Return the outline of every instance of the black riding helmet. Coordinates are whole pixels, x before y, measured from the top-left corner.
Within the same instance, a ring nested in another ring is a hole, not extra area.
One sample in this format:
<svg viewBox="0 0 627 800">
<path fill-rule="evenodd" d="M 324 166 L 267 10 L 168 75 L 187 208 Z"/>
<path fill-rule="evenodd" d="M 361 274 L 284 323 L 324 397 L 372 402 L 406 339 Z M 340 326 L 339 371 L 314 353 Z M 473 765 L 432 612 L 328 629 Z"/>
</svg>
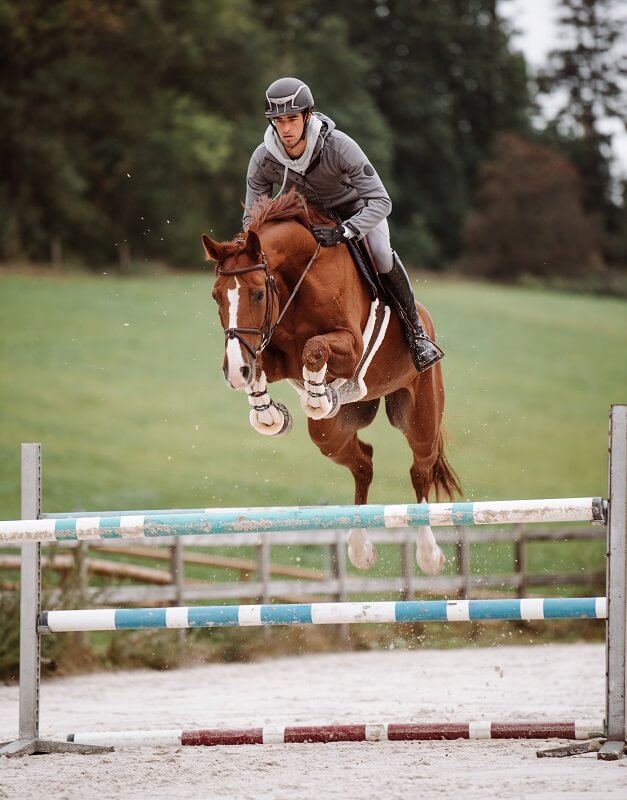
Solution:
<svg viewBox="0 0 627 800">
<path fill-rule="evenodd" d="M 314 107 L 314 100 L 310 89 L 302 80 L 286 76 L 275 81 L 266 89 L 265 102 L 265 116 L 270 120 L 288 114 L 308 111 Z"/>
</svg>

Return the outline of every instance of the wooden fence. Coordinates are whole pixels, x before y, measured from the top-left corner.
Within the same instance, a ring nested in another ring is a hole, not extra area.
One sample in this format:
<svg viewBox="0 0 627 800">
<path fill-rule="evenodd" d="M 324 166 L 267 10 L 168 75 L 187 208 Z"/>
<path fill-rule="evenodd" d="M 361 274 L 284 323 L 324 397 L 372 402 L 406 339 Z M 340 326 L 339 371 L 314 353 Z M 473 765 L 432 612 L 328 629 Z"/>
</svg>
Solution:
<svg viewBox="0 0 627 800">
<path fill-rule="evenodd" d="M 155 605 L 170 603 L 181 605 L 210 600 L 270 603 L 274 598 L 296 603 L 317 598 L 339 601 L 385 594 L 397 595 L 401 600 L 430 595 L 465 598 L 500 592 L 526 597 L 538 586 L 571 586 L 604 587 L 605 573 L 603 565 L 584 571 L 531 573 L 528 567 L 528 545 L 535 542 L 605 540 L 604 526 L 541 529 L 517 525 L 503 529 L 458 527 L 437 531 L 439 544 L 452 546 L 454 574 L 432 577 L 417 574 L 415 562 L 415 532 L 410 529 L 371 531 L 369 535 L 376 544 L 394 545 L 400 549 L 400 574 L 386 577 L 377 574 L 376 566 L 367 573 L 356 573 L 346 562 L 345 531 L 323 531 L 259 534 L 242 533 L 201 535 L 185 540 L 180 537 L 159 539 L 159 546 L 140 540 L 131 543 L 119 540 L 89 544 L 85 542 L 55 545 L 52 554 L 44 557 L 43 566 L 62 573 L 61 588 L 48 593 L 51 604 L 57 603 L 68 585 L 92 605 Z M 491 575 L 475 574 L 471 569 L 472 548 L 476 545 L 509 543 L 511 547 L 511 571 Z M 272 547 L 301 547 L 306 545 L 322 547 L 324 569 L 314 569 L 272 562 Z M 235 573 L 229 580 L 194 580 L 186 576 L 186 564 Z M 142 565 L 123 563 L 103 556 L 114 554 L 167 562 L 169 569 L 156 569 Z M 19 555 L 0 550 L 0 573 L 6 575 L 19 568 Z M 254 547 L 255 558 L 208 553 L 206 549 Z M 89 575 L 107 576 L 106 586 L 93 585 Z M 0 582 L 0 591 L 15 589 L 14 581 L 5 579 Z"/>
</svg>

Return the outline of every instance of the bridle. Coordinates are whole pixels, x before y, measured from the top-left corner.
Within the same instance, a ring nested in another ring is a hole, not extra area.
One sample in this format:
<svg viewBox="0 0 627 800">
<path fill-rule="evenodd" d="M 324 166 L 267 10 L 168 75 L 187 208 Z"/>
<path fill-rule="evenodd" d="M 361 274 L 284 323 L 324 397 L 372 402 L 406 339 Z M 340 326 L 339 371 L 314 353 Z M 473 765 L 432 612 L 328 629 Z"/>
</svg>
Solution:
<svg viewBox="0 0 627 800">
<path fill-rule="evenodd" d="M 226 270 L 221 263 L 217 266 L 217 274 L 225 276 L 241 275 L 255 271 L 263 270 L 265 274 L 266 304 L 263 323 L 260 328 L 229 327 L 224 329 L 225 339 L 225 345 L 229 340 L 236 339 L 245 348 L 254 360 L 264 351 L 269 344 L 275 331 L 293 300 L 305 277 L 317 256 L 320 249 L 320 244 L 318 244 L 313 254 L 274 324 L 272 322 L 276 303 L 277 308 L 280 301 L 280 296 L 275 277 L 270 271 L 266 255 L 262 250 L 262 262 L 257 264 L 238 267 Z M 259 346 L 255 350 L 241 337 L 245 334 L 260 336 Z"/>
<path fill-rule="evenodd" d="M 225 337 L 225 345 L 229 340 L 236 339 L 247 350 L 254 360 L 268 345 L 276 325 L 272 326 L 272 319 L 275 305 L 279 300 L 279 293 L 275 278 L 270 272 L 266 256 L 262 251 L 262 263 L 225 270 L 222 263 L 217 267 L 217 274 L 228 276 L 240 275 L 263 269 L 265 274 L 266 302 L 264 318 L 261 328 L 253 328 L 233 327 L 224 329 Z M 242 338 L 242 334 L 252 334 L 260 337 L 259 347 L 255 350 Z"/>
</svg>

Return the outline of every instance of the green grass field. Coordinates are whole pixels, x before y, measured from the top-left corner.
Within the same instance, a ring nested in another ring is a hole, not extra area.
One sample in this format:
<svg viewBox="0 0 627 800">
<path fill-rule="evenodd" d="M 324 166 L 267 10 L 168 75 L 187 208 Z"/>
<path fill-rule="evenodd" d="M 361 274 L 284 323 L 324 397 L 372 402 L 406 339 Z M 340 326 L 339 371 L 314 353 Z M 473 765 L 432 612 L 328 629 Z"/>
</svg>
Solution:
<svg viewBox="0 0 627 800">
<path fill-rule="evenodd" d="M 44 510 L 51 511 L 334 503 L 352 503 L 352 478 L 323 457 L 309 441 L 296 394 L 288 387 L 278 385 L 274 396 L 291 406 L 296 424 L 290 437 L 274 440 L 259 436 L 249 425 L 246 395 L 228 390 L 220 370 L 224 340 L 210 296 L 211 274 L 189 274 L 123 279 L 105 274 L 56 276 L 0 274 L 0 519 L 19 518 L 19 444 L 37 440 L 44 445 Z M 469 500 L 606 494 L 608 405 L 627 401 L 627 302 L 564 293 L 435 280 L 416 282 L 416 293 L 432 311 L 444 349 L 450 460 L 458 470 Z M 160 636 L 90 637 L 90 649 L 77 660 L 78 644 L 47 652 L 54 663 L 71 655 L 71 668 L 93 666 L 95 652 L 102 663 L 163 666 L 176 663 L 177 641 L 167 631 Z M 413 502 L 408 475 L 411 454 L 382 412 L 364 437 L 375 445 L 375 478 L 370 499 L 374 502 Z M 533 572 L 598 568 L 604 562 L 602 541 L 565 544 L 535 543 L 529 547 L 529 567 Z M 468 634 L 449 627 L 400 633 L 381 625 L 358 646 L 446 646 L 468 644 Z M 212 646 L 209 658 L 249 658 L 268 651 L 267 639 L 253 631 L 202 636 L 202 647 Z M 478 574 L 510 572 L 512 561 L 511 545 L 483 545 L 473 548 L 471 572 Z M 4 650 L 0 649 L 0 675 L 14 676 L 18 660 L 16 605 L 5 611 Z M 273 651 L 297 652 L 330 644 L 289 631 L 272 631 Z M 272 560 L 321 567 L 323 555 L 318 547 L 276 548 Z M 472 642 L 528 641 L 528 625 L 485 631 L 470 630 Z M 398 574 L 398 548 L 381 547 L 375 575 Z M 188 579 L 228 579 L 224 570 L 187 568 Z M 554 625 L 545 635 L 580 638 L 583 626 Z M 582 588 L 559 587 L 561 592 L 582 593 Z M 48 587 L 57 580 L 46 571 L 44 582 Z M 361 642 L 362 632 L 352 632 L 353 642 Z"/>
<path fill-rule="evenodd" d="M 123 279 L 103 273 L 98 275 L 36 276 L 0 274 L 0 519 L 19 516 L 19 443 L 38 440 L 44 444 L 44 509 L 49 511 L 214 506 L 352 503 L 352 480 L 347 472 L 323 458 L 309 441 L 296 394 L 288 386 L 277 386 L 274 395 L 292 408 L 296 424 L 290 437 L 274 440 L 259 436 L 249 425 L 246 395 L 227 389 L 220 368 L 224 340 L 210 296 L 212 277 L 209 273 Z M 446 386 L 450 460 L 459 472 L 468 500 L 606 494 L 607 420 L 609 404 L 627 401 L 627 302 L 541 290 L 422 279 L 415 282 L 416 294 L 431 310 L 447 357 L 443 363 Z M 413 502 L 408 475 L 410 457 L 402 438 L 381 413 L 364 437 L 375 445 L 375 477 L 371 502 Z"/>
</svg>

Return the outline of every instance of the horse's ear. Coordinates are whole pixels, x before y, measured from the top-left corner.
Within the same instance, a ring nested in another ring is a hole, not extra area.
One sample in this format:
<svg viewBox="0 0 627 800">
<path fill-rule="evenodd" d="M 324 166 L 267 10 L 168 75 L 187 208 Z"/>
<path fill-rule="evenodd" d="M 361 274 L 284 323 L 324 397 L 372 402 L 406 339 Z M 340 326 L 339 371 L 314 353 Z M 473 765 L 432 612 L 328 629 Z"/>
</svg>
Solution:
<svg viewBox="0 0 627 800">
<path fill-rule="evenodd" d="M 247 232 L 245 250 L 254 261 L 260 261 L 262 258 L 262 249 L 258 234 L 254 231 L 249 229 Z"/>
<path fill-rule="evenodd" d="M 204 233 L 202 237 L 202 242 L 208 259 L 219 261 L 220 263 L 223 250 L 219 242 L 213 240 Z"/>
</svg>

